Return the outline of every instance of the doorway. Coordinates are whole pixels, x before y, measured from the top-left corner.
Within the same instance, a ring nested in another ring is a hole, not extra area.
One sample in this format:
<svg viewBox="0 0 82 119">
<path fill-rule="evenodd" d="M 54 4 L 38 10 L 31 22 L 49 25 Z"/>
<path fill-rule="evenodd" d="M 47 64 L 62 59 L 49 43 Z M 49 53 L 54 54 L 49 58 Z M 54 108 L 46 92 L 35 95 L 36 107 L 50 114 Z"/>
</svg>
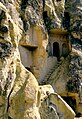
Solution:
<svg viewBox="0 0 82 119">
<path fill-rule="evenodd" d="M 57 57 L 58 60 L 60 56 L 59 43 L 58 42 L 54 42 L 53 45 L 53 56 Z"/>
</svg>

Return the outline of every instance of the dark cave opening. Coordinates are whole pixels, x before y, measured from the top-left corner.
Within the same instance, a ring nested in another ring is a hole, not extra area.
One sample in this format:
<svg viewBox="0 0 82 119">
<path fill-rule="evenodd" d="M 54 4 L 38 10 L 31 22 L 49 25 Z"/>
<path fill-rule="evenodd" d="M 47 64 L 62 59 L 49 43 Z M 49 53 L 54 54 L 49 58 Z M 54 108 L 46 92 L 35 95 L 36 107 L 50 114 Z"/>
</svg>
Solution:
<svg viewBox="0 0 82 119">
<path fill-rule="evenodd" d="M 22 0 L 21 3 L 21 9 L 26 9 L 27 1 L 29 0 Z"/>
<path fill-rule="evenodd" d="M 63 27 L 68 30 L 70 30 L 70 17 L 69 12 L 64 12 L 63 23 Z"/>
<path fill-rule="evenodd" d="M 44 11 L 43 14 L 43 19 L 46 19 L 48 17 L 47 12 L 48 11 Z"/>
<path fill-rule="evenodd" d="M 62 0 L 56 0 L 58 2 Z"/>
<path fill-rule="evenodd" d="M 75 97 L 70 97 L 72 96 L 67 97 L 63 96 L 62 97 L 67 103 L 74 111 L 76 114 L 76 101 Z"/>
</svg>

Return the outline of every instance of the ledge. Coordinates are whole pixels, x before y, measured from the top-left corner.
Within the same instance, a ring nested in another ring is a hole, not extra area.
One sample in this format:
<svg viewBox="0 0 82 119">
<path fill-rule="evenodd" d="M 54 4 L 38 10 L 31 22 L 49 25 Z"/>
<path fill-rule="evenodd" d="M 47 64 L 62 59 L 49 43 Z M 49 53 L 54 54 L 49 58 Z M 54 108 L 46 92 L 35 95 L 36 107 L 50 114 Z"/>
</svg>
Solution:
<svg viewBox="0 0 82 119">
<path fill-rule="evenodd" d="M 70 33 L 66 30 L 62 29 L 51 29 L 50 31 L 49 29 L 49 34 L 56 34 L 63 35 L 68 34 Z"/>
<path fill-rule="evenodd" d="M 30 50 L 34 50 L 39 47 L 36 45 L 27 44 L 23 44 L 19 43 L 19 45 L 29 49 Z"/>
</svg>

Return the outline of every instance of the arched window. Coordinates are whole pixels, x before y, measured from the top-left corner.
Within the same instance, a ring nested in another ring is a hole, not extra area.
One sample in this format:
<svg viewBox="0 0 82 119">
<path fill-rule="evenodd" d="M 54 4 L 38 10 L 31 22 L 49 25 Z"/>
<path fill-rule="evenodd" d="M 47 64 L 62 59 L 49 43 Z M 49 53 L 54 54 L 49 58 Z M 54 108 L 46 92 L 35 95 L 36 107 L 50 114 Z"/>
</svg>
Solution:
<svg viewBox="0 0 82 119">
<path fill-rule="evenodd" d="M 66 43 L 63 43 L 62 46 L 62 56 L 67 56 L 67 47 Z"/>
<path fill-rule="evenodd" d="M 53 45 L 53 56 L 56 56 L 58 59 L 60 57 L 60 53 L 59 44 L 58 42 L 54 42 Z"/>
</svg>

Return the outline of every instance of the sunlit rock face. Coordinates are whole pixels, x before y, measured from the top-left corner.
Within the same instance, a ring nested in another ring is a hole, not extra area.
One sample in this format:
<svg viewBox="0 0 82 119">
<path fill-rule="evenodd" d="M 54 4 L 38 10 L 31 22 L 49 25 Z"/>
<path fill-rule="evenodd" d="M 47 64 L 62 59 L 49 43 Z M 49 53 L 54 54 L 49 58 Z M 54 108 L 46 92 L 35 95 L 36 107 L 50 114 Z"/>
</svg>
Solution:
<svg viewBox="0 0 82 119">
<path fill-rule="evenodd" d="M 72 51 L 68 57 L 65 60 L 62 56 L 60 64 L 58 64 L 55 66 L 53 71 L 51 72 L 49 73 L 51 73 L 50 77 L 48 77 L 46 81 L 45 80 L 46 84 L 48 84 L 52 85 L 55 91 L 56 92 L 62 96 L 65 101 L 69 104 L 76 113 L 77 116 L 79 112 L 79 116 L 81 116 L 82 112 L 82 105 L 81 107 L 82 101 L 82 66 L 81 68 L 82 64 L 82 53 L 81 46 L 78 44 L 74 44 L 72 50 Z"/>
<path fill-rule="evenodd" d="M 29 118 L 27 119 L 33 118 L 33 119 L 37 118 L 39 119 L 40 117 L 38 110 L 37 102 L 38 98 L 38 84 L 36 80 L 32 74 L 25 69 L 22 65 L 20 61 L 20 57 L 18 49 L 18 43 L 22 36 L 23 25 L 21 19 L 20 20 L 18 9 L 19 11 L 18 2 L 15 3 L 14 1 L 7 2 L 3 1 L 2 4 L 0 1 L 0 15 L 1 13 L 0 22 L 0 107 L 1 105 L 0 112 L 0 118 L 3 119 L 14 118 L 14 119 L 18 118 L 22 119 L 25 118 Z M 32 111 L 35 110 L 35 112 Z"/>
<path fill-rule="evenodd" d="M 53 87 L 52 89 L 51 85 L 43 85 L 45 86 L 40 86 L 39 89 L 41 93 L 41 105 L 39 109 L 40 111 L 41 119 L 63 119 L 61 118 L 66 119 L 70 117 L 70 119 L 74 119 L 75 113 L 74 112 L 69 106 L 58 94 L 54 92 Z"/>
<path fill-rule="evenodd" d="M 72 33 L 72 40 L 75 40 L 73 39 L 78 40 L 82 40 L 82 31 L 81 33 L 82 29 L 82 1 L 80 0 L 75 0 L 69 1 L 71 0 L 66 0 L 65 11 L 69 14 L 70 18 L 70 29 Z"/>
<path fill-rule="evenodd" d="M 53 0 L 55 1 L 51 0 L 47 0 L 49 1 L 42 0 L 45 1 L 44 3 L 43 16 L 44 22 L 47 29 L 49 30 L 53 28 L 62 28 L 62 20 L 64 12 L 64 4 L 65 6 L 64 0 L 59 0 L 61 1 Z"/>
<path fill-rule="evenodd" d="M 23 47 L 27 48 L 29 56 L 31 57 L 30 63 L 26 63 L 29 64 L 29 67 L 26 66 L 35 76 L 38 80 L 43 80 L 46 74 L 49 70 L 48 69 L 52 66 L 52 62 L 55 62 L 54 65 L 56 62 L 56 58 L 52 59 L 54 58 L 49 59 L 51 58 L 48 59 L 48 53 L 46 52 L 47 50 L 49 35 L 48 36 L 48 31 L 53 28 L 56 29 L 60 29 L 62 26 L 62 19 L 64 11 L 64 0 L 58 1 L 46 0 L 48 1 L 43 0 L 37 1 L 39 0 L 26 0 L 28 1 L 22 0 L 22 2 L 20 4 L 20 16 L 23 23 L 23 34 L 21 40 L 19 41 L 19 45 L 23 46 Z M 19 46 L 21 57 L 21 59 L 23 59 L 22 56 L 23 53 L 21 52 L 25 49 L 21 47 L 21 50 Z M 21 61 L 23 61 L 22 63 L 25 61 L 23 60 Z"/>
<path fill-rule="evenodd" d="M 3 119 L 33 119 L 40 119 L 41 117 L 40 112 L 39 114 L 39 109 L 41 105 L 41 97 L 42 93 L 38 84 L 37 80 L 43 76 L 48 68 L 46 65 L 50 63 L 46 61 L 48 57 L 46 50 L 48 42 L 48 31 L 52 28 L 61 28 L 62 26 L 62 18 L 64 10 L 64 2 L 63 0 L 59 1 L 55 1 L 49 0 L 45 2 L 44 0 L 21 0 L 23 1 L 17 0 L 1 0 L 0 3 L 0 118 Z M 65 114 L 65 109 L 63 118 L 70 114 L 69 113 L 70 111 L 71 119 L 73 119 L 75 115 L 73 111 L 66 105 L 65 104 L 65 108 L 67 109 L 67 114 Z M 50 86 L 46 86 L 47 87 L 42 89 L 47 90 L 43 92 L 51 91 L 50 92 L 50 94 L 54 93 L 53 88 Z M 24 53 L 28 53 L 24 56 L 26 57 L 21 58 L 21 57 Z M 64 104 L 61 98 L 62 105 L 62 107 L 65 103 Z M 22 60 L 27 57 L 27 60 Z M 23 52 L 21 53 L 20 54 L 20 49 Z M 60 108 L 59 104 L 56 106 Z M 23 47 L 22 50 L 19 47 Z M 43 99 L 44 101 L 45 99 L 45 95 Z M 47 19 L 49 20 L 47 24 Z M 57 101 L 56 97 L 55 96 L 54 97 Z M 51 101 L 53 102 L 51 103 L 57 103 L 55 102 Z M 24 63 L 23 65 L 23 61 L 25 61 Z M 51 118 L 53 118 L 52 116 L 51 114 Z M 27 65 L 26 67 L 24 66 Z"/>
<path fill-rule="evenodd" d="M 64 11 L 64 7 L 65 3 L 64 0 L 59 1 L 55 0 L 54 1 L 52 0 L 46 0 L 48 1 L 44 0 L 40 0 L 42 1 L 38 0 L 40 1 L 36 0 L 35 1 L 29 0 L 25 1 L 25 0 L 24 1 L 22 0 L 21 5 L 22 13 L 21 11 L 21 16 L 23 20 L 24 26 L 25 30 L 29 29 L 30 26 L 37 25 L 45 27 L 46 25 L 47 30 L 54 28 L 61 28 L 62 26 L 62 19 Z M 23 18 L 22 16 L 23 14 Z"/>
</svg>

